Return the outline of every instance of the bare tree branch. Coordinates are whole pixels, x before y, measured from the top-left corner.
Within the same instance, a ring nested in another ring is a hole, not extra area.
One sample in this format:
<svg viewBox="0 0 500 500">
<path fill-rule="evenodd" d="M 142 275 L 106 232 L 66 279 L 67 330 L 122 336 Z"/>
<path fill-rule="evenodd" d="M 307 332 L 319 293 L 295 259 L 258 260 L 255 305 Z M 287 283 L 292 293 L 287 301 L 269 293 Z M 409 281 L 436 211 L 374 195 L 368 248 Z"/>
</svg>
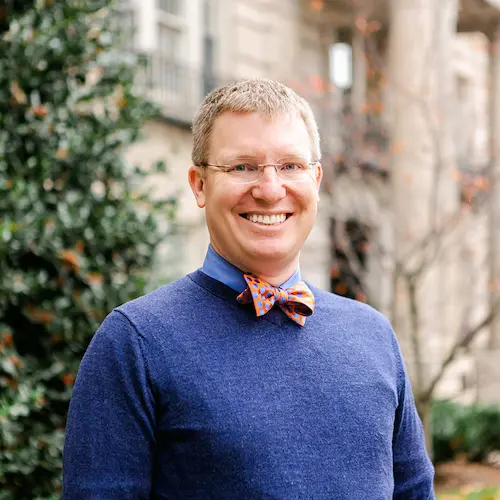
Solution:
<svg viewBox="0 0 500 500">
<path fill-rule="evenodd" d="M 416 361 L 415 370 L 415 379 L 417 390 L 423 388 L 423 370 L 421 346 L 421 341 L 419 317 L 419 311 L 417 301 L 417 286 L 415 278 L 407 275 L 406 280 L 408 290 L 410 306 L 411 340 L 414 357 Z"/>
<path fill-rule="evenodd" d="M 451 349 L 447 356 L 442 363 L 438 371 L 429 384 L 426 390 L 419 394 L 416 395 L 419 400 L 425 401 L 431 398 L 437 385 L 442 378 L 449 365 L 454 361 L 460 350 L 468 347 L 482 329 L 489 325 L 492 321 L 500 312 L 500 299 L 494 305 L 486 316 L 474 326 L 467 331 L 463 336 Z"/>
</svg>

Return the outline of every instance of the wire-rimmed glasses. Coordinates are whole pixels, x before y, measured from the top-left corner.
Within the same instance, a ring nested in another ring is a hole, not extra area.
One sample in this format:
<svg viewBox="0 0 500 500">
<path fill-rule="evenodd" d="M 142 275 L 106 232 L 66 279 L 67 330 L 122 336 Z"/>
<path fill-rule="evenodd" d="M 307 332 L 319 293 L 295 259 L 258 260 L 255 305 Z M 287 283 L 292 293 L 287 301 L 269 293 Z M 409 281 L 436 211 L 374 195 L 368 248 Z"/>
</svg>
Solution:
<svg viewBox="0 0 500 500">
<path fill-rule="evenodd" d="M 207 163 L 202 164 L 199 166 L 212 168 L 226 174 L 229 181 L 238 184 L 246 184 L 258 182 L 267 166 L 273 166 L 278 176 L 282 181 L 289 182 L 306 182 L 311 180 L 312 176 L 313 167 L 321 164 L 316 161 L 312 162 L 303 157 L 297 156 L 288 156 L 278 160 L 276 163 L 268 163 L 260 164 L 253 158 L 240 157 L 230 161 L 226 164 L 222 165 Z"/>
</svg>

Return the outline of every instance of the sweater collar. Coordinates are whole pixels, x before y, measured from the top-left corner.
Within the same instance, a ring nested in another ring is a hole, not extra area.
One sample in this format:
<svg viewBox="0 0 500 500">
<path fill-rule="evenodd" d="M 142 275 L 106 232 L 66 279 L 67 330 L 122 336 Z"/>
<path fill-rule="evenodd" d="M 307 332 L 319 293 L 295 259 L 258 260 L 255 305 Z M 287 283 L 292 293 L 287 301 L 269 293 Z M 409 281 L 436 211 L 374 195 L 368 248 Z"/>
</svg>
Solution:
<svg viewBox="0 0 500 500">
<path fill-rule="evenodd" d="M 222 257 L 209 245 L 201 271 L 208 276 L 223 283 L 239 293 L 243 292 L 247 288 L 247 284 L 244 278 L 244 273 L 239 269 L 230 263 Z M 282 288 L 289 288 L 302 281 L 300 270 L 299 266 L 295 273 L 286 281 L 279 286 Z"/>
</svg>

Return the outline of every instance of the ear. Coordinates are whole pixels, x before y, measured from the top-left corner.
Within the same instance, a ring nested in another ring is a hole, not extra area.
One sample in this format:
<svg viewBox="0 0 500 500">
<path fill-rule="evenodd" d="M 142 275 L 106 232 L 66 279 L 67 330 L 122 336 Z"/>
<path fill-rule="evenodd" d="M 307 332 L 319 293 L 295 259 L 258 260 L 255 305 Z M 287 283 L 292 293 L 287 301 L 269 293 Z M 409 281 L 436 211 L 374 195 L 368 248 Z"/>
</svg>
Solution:
<svg viewBox="0 0 500 500">
<path fill-rule="evenodd" d="M 205 180 L 202 168 L 198 166 L 191 166 L 188 173 L 188 178 L 190 186 L 196 199 L 197 204 L 199 208 L 205 208 Z"/>
<path fill-rule="evenodd" d="M 316 185 L 318 196 L 318 200 L 319 198 L 319 193 L 320 187 L 323 177 L 323 172 L 322 165 L 319 163 L 316 167 L 315 175 L 314 177 Z"/>
</svg>

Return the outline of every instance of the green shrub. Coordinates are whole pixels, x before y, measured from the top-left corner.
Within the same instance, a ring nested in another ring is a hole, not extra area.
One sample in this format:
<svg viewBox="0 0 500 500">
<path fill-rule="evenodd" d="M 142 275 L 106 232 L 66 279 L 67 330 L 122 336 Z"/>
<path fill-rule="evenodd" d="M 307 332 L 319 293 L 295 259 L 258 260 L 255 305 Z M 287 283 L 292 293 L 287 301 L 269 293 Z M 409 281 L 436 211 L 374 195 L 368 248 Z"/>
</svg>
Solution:
<svg viewBox="0 0 500 500">
<path fill-rule="evenodd" d="M 469 461 L 484 461 L 491 451 L 500 450 L 500 407 L 496 406 L 478 405 L 465 406 L 458 403 L 446 401 L 435 401 L 433 405 L 432 416 L 433 444 L 434 459 L 436 463 L 453 459 L 458 455 L 465 455 Z"/>
<path fill-rule="evenodd" d="M 500 491 L 496 488 L 485 488 L 487 489 L 480 488 L 472 490 L 469 488 L 464 488 L 463 490 L 455 491 L 447 493 L 439 494 L 437 496 L 437 500 L 498 500 L 500 497 Z"/>
<path fill-rule="evenodd" d="M 133 84 L 138 62 L 134 56 L 117 49 L 118 38 L 109 25 L 110 13 L 105 0 L 36 0 L 10 3 L 10 10 L 0 9 L 0 197 L 0 499 L 48 499 L 61 497 L 61 455 L 68 402 L 81 357 L 91 337 L 107 313 L 119 304 L 143 293 L 155 248 L 160 238 L 154 213 L 160 205 L 164 214 L 171 213 L 172 203 L 165 205 L 164 199 L 153 203 L 148 194 L 136 190 L 145 184 L 124 161 L 120 152 L 138 138 L 143 122 L 157 114 L 157 109 L 134 94 Z"/>
</svg>

